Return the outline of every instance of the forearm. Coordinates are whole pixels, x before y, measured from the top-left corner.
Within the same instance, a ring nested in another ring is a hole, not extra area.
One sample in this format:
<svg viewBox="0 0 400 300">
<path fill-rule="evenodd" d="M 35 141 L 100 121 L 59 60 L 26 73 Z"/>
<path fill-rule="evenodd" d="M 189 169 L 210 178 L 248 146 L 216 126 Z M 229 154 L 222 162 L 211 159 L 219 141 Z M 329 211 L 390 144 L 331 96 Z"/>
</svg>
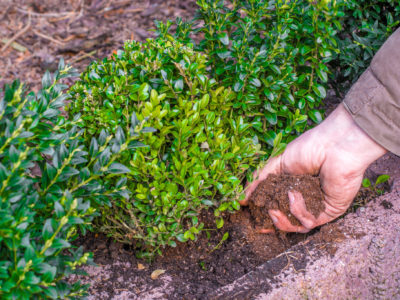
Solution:
<svg viewBox="0 0 400 300">
<path fill-rule="evenodd" d="M 320 138 L 325 145 L 328 156 L 330 151 L 338 152 L 343 154 L 342 156 L 353 160 L 353 163 L 357 163 L 362 168 L 366 168 L 374 161 L 387 152 L 387 150 L 372 138 L 357 124 L 352 116 L 345 108 L 343 104 L 340 104 L 325 121 L 321 124 L 321 128 L 316 128 L 320 133 Z"/>
<path fill-rule="evenodd" d="M 344 106 L 361 129 L 376 142 L 388 150 L 400 156 L 400 49 L 400 29 L 398 29 L 385 43 L 374 57 L 369 68 L 362 75 L 349 91 L 344 100 Z"/>
</svg>

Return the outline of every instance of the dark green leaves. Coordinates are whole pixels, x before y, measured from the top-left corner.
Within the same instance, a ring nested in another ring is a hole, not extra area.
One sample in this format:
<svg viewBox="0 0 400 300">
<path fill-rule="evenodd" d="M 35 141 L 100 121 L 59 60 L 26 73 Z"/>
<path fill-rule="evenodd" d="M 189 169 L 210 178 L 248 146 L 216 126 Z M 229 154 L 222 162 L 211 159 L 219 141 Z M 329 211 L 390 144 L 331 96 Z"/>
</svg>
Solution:
<svg viewBox="0 0 400 300">
<path fill-rule="evenodd" d="M 351 86 L 360 76 L 370 64 L 373 56 L 387 39 L 399 25 L 400 11 L 400 3 L 396 0 L 380 1 L 365 0 L 361 1 L 344 1 L 341 8 L 341 25 L 340 32 L 332 42 L 337 44 L 339 51 L 331 52 L 330 62 L 330 66 L 333 71 L 331 78 L 335 90 L 343 96 Z"/>
<path fill-rule="evenodd" d="M 313 85 L 312 88 L 316 95 L 321 98 L 325 98 L 326 96 L 326 92 L 325 88 L 321 85 Z"/>
<path fill-rule="evenodd" d="M 178 79 L 175 83 L 174 87 L 175 91 L 181 92 L 183 89 L 183 79 Z"/>
<path fill-rule="evenodd" d="M 241 0 L 229 5 L 223 1 L 202 0 L 196 18 L 202 24 L 192 32 L 200 32 L 205 37 L 197 44 L 197 49 L 207 54 L 210 73 L 219 83 L 237 93 L 233 106 L 236 115 L 246 116 L 246 122 L 255 124 L 261 121 L 261 126 L 252 126 L 252 135 L 262 142 L 266 157 L 271 153 L 270 131 L 283 133 L 283 140 L 290 141 L 300 132 L 311 126 L 305 122 L 301 127 L 293 121 L 293 116 L 298 108 L 302 115 L 307 115 L 310 109 L 317 109 L 325 97 L 329 71 L 327 64 L 338 50 L 335 38 L 336 31 L 340 26 L 339 21 L 341 4 L 321 1 L 312 6 L 306 1 L 299 1 L 295 3 Z M 176 34 L 176 38 L 182 38 Z"/>
<path fill-rule="evenodd" d="M 218 34 L 218 38 L 221 43 L 226 46 L 229 45 L 229 37 L 227 33 L 225 32 L 220 33 Z"/>
<path fill-rule="evenodd" d="M 0 298 L 43 299 L 47 297 L 82 298 L 85 294 L 86 287 L 78 283 L 68 283 L 64 277 L 76 272 L 75 268 L 87 262 L 90 256 L 79 249 L 72 248 L 71 240 L 76 240 L 79 231 L 84 234 L 90 225 L 97 207 L 108 204 L 108 197 L 128 199 L 129 195 L 126 189 L 126 181 L 120 180 L 117 185 L 106 176 L 104 169 L 98 168 L 100 157 L 104 163 L 106 160 L 121 173 L 121 166 L 112 164 L 121 153 L 110 153 L 106 143 L 124 144 L 124 134 L 119 131 L 114 135 L 103 132 L 101 137 L 95 136 L 85 141 L 86 130 L 77 126 L 82 122 L 79 112 L 65 119 L 60 110 L 67 95 L 62 92 L 66 87 L 58 81 L 62 78 L 71 77 L 76 72 L 61 60 L 58 71 L 52 75 L 47 71 L 42 80 L 43 88 L 36 96 L 32 93 L 27 96 L 19 82 L 6 86 L 4 96 L 1 100 L 0 118 L 0 197 L 2 205 L 0 212 Z"/>
<path fill-rule="evenodd" d="M 308 112 L 309 117 L 316 123 L 318 124 L 321 123 L 322 119 L 322 116 L 320 112 L 314 109 L 313 109 Z"/>
<path fill-rule="evenodd" d="M 129 168 L 128 168 L 122 164 L 118 163 L 113 163 L 109 166 L 108 171 L 109 172 L 113 174 L 121 174 L 128 173 L 130 172 Z"/>
<path fill-rule="evenodd" d="M 52 80 L 51 75 L 49 71 L 46 71 L 42 79 L 42 85 L 43 89 L 46 89 L 50 87 L 52 83 Z"/>
<path fill-rule="evenodd" d="M 89 77 L 90 79 L 95 81 L 100 80 L 100 76 L 97 74 L 95 70 L 93 70 L 89 73 Z"/>
</svg>

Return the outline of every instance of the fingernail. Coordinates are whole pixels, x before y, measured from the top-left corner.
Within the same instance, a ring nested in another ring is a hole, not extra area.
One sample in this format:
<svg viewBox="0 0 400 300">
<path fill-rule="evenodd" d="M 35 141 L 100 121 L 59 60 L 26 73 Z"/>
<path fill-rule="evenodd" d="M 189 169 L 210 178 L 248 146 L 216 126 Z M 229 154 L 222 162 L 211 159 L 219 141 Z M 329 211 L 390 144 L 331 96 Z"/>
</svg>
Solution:
<svg viewBox="0 0 400 300">
<path fill-rule="evenodd" d="M 294 203 L 294 193 L 293 195 L 292 191 L 289 191 L 288 193 L 289 203 L 292 204 Z"/>
<path fill-rule="evenodd" d="M 271 218 L 274 223 L 277 223 L 278 220 L 276 216 L 272 215 L 270 215 Z"/>
</svg>

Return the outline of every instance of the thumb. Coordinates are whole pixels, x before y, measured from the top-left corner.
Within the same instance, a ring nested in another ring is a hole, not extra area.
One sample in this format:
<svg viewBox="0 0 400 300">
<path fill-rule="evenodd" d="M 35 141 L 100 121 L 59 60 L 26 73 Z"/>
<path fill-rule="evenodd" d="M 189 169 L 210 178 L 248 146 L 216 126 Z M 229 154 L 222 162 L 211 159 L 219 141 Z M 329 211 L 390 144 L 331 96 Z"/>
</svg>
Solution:
<svg viewBox="0 0 400 300">
<path fill-rule="evenodd" d="M 282 154 L 280 155 L 272 158 L 268 160 L 265 166 L 260 170 L 255 171 L 253 174 L 254 181 L 250 182 L 252 183 L 247 183 L 247 187 L 245 189 L 245 199 L 238 202 L 242 205 L 248 205 L 249 200 L 251 196 L 251 195 L 257 187 L 259 183 L 266 179 L 267 178 L 269 174 L 278 174 L 282 172 L 281 167 L 282 158 Z"/>
</svg>

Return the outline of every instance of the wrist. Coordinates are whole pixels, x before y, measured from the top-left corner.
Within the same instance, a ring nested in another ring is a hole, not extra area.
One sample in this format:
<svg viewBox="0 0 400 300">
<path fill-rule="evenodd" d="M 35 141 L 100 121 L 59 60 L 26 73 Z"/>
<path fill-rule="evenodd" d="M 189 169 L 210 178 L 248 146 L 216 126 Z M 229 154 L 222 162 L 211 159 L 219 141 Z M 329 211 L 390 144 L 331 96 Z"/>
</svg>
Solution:
<svg viewBox="0 0 400 300">
<path fill-rule="evenodd" d="M 335 151 L 340 151 L 344 155 L 348 155 L 354 160 L 358 162 L 366 168 L 374 161 L 386 153 L 388 151 L 376 142 L 369 136 L 365 133 L 363 129 L 358 126 L 353 119 L 350 113 L 345 109 L 343 104 L 340 104 L 331 114 L 326 120 L 317 127 L 320 132 L 321 130 L 321 141 L 326 149 L 335 149 Z"/>
</svg>

